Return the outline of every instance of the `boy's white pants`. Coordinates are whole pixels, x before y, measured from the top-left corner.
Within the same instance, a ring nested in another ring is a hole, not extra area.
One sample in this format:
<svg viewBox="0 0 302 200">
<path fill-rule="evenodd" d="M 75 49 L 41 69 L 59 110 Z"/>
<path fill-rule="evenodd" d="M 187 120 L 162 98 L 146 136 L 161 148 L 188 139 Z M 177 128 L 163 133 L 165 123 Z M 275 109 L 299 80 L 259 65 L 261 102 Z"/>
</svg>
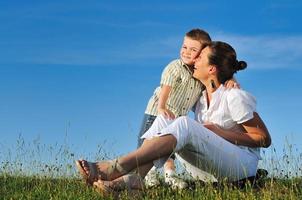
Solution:
<svg viewBox="0 0 302 200">
<path fill-rule="evenodd" d="M 248 148 L 235 145 L 229 142 L 203 126 L 202 124 L 186 116 L 180 117 L 174 120 L 169 120 L 160 115 L 155 120 L 153 124 L 147 132 L 141 138 L 150 139 L 153 137 L 161 136 L 169 134 L 173 135 L 177 139 L 177 144 L 175 150 L 177 158 L 187 171 L 195 178 L 205 181 L 217 181 L 217 179 L 222 179 L 226 178 L 230 181 L 240 180 L 240 179 L 255 175 L 257 168 L 259 158 L 252 152 L 248 150 Z M 155 166 L 160 167 L 164 164 L 167 158 L 162 158 L 154 161 Z"/>
</svg>

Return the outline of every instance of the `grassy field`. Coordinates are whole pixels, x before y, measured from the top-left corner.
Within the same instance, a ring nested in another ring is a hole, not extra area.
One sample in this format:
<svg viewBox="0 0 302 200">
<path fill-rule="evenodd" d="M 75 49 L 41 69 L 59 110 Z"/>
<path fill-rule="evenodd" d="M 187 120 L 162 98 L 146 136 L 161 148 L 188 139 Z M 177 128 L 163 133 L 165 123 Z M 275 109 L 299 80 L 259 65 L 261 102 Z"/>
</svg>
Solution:
<svg viewBox="0 0 302 200">
<path fill-rule="evenodd" d="M 57 144 L 48 146 L 43 144 L 38 140 L 28 143 L 19 137 L 16 146 L 11 147 L 1 146 L 0 157 L 0 200 L 5 199 L 91 199 L 111 199 L 103 197 L 92 188 L 85 185 L 80 179 L 75 167 L 74 160 L 81 157 L 80 155 L 91 155 L 87 160 L 96 160 L 109 159 L 116 156 L 105 152 L 101 144 L 95 155 L 83 151 L 79 155 L 74 153 L 76 148 L 63 144 L 61 145 Z M 182 191 L 176 191 L 165 185 L 156 188 L 146 189 L 142 191 L 134 197 L 126 191 L 119 192 L 119 199 L 182 199 L 186 200 L 193 199 L 242 199 L 246 200 L 253 199 L 302 199 L 302 180 L 301 176 L 302 172 L 302 155 L 297 149 L 289 144 L 281 156 L 274 155 L 276 149 L 272 148 L 272 153 L 268 155 L 263 152 L 263 160 L 264 166 L 270 173 L 268 177 L 262 181 L 261 187 L 247 185 L 242 188 L 240 188 L 224 184 L 214 186 L 209 184 L 205 184 L 198 182 L 190 182 L 190 188 Z"/>
<path fill-rule="evenodd" d="M 261 199 L 302 199 L 302 179 L 266 179 L 263 186 L 259 188 L 248 185 L 242 189 L 229 186 L 218 186 L 206 185 L 197 183 L 189 189 L 181 191 L 176 191 L 164 185 L 160 187 L 151 189 L 147 189 L 141 192 L 134 197 L 125 191 L 120 192 L 119 199 L 182 199 L 186 200 L 191 199 Z M 113 199 L 110 197 L 104 198 L 91 188 L 86 186 L 79 179 L 37 177 L 33 176 L 28 177 L 24 176 L 18 176 L 0 175 L 0 195 L 1 199 Z"/>
</svg>

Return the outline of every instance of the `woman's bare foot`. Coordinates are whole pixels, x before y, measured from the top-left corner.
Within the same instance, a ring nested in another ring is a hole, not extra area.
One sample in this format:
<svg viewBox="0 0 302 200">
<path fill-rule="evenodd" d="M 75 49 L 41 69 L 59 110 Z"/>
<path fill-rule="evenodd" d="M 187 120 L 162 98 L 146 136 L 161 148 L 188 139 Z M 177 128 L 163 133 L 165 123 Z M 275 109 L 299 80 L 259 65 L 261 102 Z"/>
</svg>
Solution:
<svg viewBox="0 0 302 200">
<path fill-rule="evenodd" d="M 82 176 L 86 181 L 88 184 L 92 185 L 94 181 L 101 180 L 110 181 L 115 179 L 127 173 L 119 164 L 117 160 L 102 161 L 94 163 L 95 162 L 89 162 L 85 160 L 79 160 L 77 161 L 76 162 L 77 166 Z"/>
<path fill-rule="evenodd" d="M 111 181 L 107 181 L 99 180 L 93 183 L 94 187 L 98 189 L 100 192 L 100 190 L 104 192 L 101 193 L 106 193 L 108 192 L 125 190 L 126 189 L 130 191 L 133 190 L 142 190 L 144 187 L 144 183 L 142 178 L 137 174 L 127 174 L 123 176 L 122 176 Z"/>
<path fill-rule="evenodd" d="M 97 192 L 99 192 L 103 197 L 107 197 L 112 196 L 115 198 L 113 199 L 119 199 L 115 197 L 119 196 L 118 195 L 117 191 L 114 190 L 111 185 L 111 181 L 105 181 L 99 180 L 95 182 L 94 181 L 93 186 Z"/>
<path fill-rule="evenodd" d="M 89 162 L 88 162 L 85 160 L 77 160 L 76 163 L 77 168 L 81 175 L 88 185 L 92 185 L 94 181 L 97 181 L 99 177 L 99 173 L 95 163 Z"/>
</svg>

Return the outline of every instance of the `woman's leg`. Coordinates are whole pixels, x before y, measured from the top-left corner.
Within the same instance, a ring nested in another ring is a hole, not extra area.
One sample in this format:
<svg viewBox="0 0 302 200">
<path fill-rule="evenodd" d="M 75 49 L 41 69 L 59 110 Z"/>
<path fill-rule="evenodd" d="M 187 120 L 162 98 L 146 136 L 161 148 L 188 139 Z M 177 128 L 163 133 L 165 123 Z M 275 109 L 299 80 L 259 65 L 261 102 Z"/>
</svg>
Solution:
<svg viewBox="0 0 302 200">
<path fill-rule="evenodd" d="M 135 151 L 123 157 L 119 158 L 119 164 L 127 171 L 132 170 L 135 168 L 154 161 L 160 158 L 169 156 L 173 152 L 177 142 L 176 138 L 172 135 L 168 134 L 160 137 L 153 137 L 161 132 L 160 130 L 168 126 L 174 121 L 172 120 L 167 120 L 162 116 L 158 116 L 150 128 L 147 132 L 151 133 L 150 138 L 152 139 L 145 139 L 141 147 Z"/>
<path fill-rule="evenodd" d="M 188 121 L 189 130 L 185 145 L 178 153 L 179 156 L 183 158 L 186 162 L 180 162 L 189 167 L 188 163 L 198 168 L 200 173 L 196 173 L 198 170 L 192 171 L 188 170 L 192 175 L 195 173 L 195 177 L 201 177 L 204 171 L 214 175 L 218 179 L 224 179 L 226 178 L 230 181 L 234 181 L 245 178 L 250 176 L 254 176 L 256 172 L 258 161 L 258 157 L 253 152 L 249 151 L 247 147 L 242 147 L 231 143 L 216 134 L 203 126 L 193 121 L 190 122 Z"/>
<path fill-rule="evenodd" d="M 172 135 L 168 134 L 160 137 L 155 137 L 149 140 L 145 140 L 142 146 L 136 150 L 126 155 L 121 157 L 117 160 L 110 164 L 107 162 L 98 162 L 94 164 L 97 169 L 98 173 L 102 180 L 113 180 L 121 176 L 126 174 L 135 169 L 147 164 L 151 165 L 151 162 L 153 166 L 153 161 L 163 157 L 168 157 L 173 151 L 175 147 L 177 142 L 176 138 Z M 86 172 L 86 174 L 90 174 L 90 170 L 91 164 L 89 165 L 87 161 L 83 160 L 82 159 L 81 163 L 83 167 Z M 146 170 L 144 168 L 140 168 L 142 174 L 144 177 L 147 170 L 147 172 L 151 169 Z"/>
<path fill-rule="evenodd" d="M 176 139 L 177 137 L 177 143 L 175 150 L 180 156 L 201 170 L 214 174 L 218 178 L 227 178 L 230 180 L 236 180 L 255 175 L 258 162 L 258 157 L 247 149 L 246 147 L 241 147 L 233 144 L 224 139 L 194 120 L 187 117 L 179 117 L 170 125 L 162 130 L 162 133 L 168 133 L 173 134 Z"/>
<path fill-rule="evenodd" d="M 91 166 L 93 167 L 93 171 L 98 171 L 97 176 L 90 179 L 96 180 L 94 179 L 108 180 L 113 180 L 129 172 L 138 167 L 158 159 L 161 158 L 168 157 L 174 150 L 176 146 L 180 149 L 184 146 L 187 140 L 188 132 L 189 128 L 186 117 L 180 117 L 174 121 L 167 121 L 164 117 L 158 116 L 151 127 L 145 135 L 146 137 L 142 146 L 135 151 L 130 153 L 127 155 L 122 157 L 116 162 L 110 165 L 108 162 L 89 163 L 86 161 L 80 161 L 83 167 L 87 174 L 91 174 L 90 171 Z M 156 137 L 159 130 L 162 130 L 162 133 L 166 133 L 159 136 L 161 137 Z M 119 168 L 120 170 L 114 169 Z M 114 170 L 112 171 L 112 167 Z"/>
<path fill-rule="evenodd" d="M 176 138 L 172 135 L 168 134 L 160 137 L 155 137 L 149 140 L 145 140 L 143 145 L 140 148 L 133 152 L 119 158 L 119 163 L 126 171 L 130 171 L 139 166 L 141 166 L 148 163 L 163 157 L 168 156 L 173 152 L 177 142 Z"/>
<path fill-rule="evenodd" d="M 135 189 L 143 189 L 144 185 L 143 179 L 148 172 L 153 166 L 153 162 L 151 162 L 149 163 L 139 167 L 133 172 L 120 177 L 115 179 L 111 181 L 107 181 L 99 182 L 99 184 L 104 184 L 104 183 L 110 188 L 114 190 Z M 98 186 L 97 184 L 96 187 Z"/>
<path fill-rule="evenodd" d="M 163 116 L 158 116 L 149 130 L 145 134 L 146 138 L 144 141 L 142 146 L 136 150 L 118 159 L 118 164 L 123 168 L 125 172 L 129 172 L 138 167 L 143 165 L 154 161 L 164 157 L 168 157 L 174 150 L 177 144 L 179 139 L 181 140 L 185 137 L 180 137 L 181 133 L 173 134 L 168 134 L 175 132 L 184 132 L 186 136 L 187 134 L 188 127 L 183 124 L 186 117 L 181 117 L 173 121 L 165 119 Z M 110 174 L 106 174 L 107 168 L 108 170 L 108 165 L 100 163 L 97 163 L 97 167 L 100 174 L 103 180 L 112 180 L 117 178 L 125 174 L 117 171 L 119 170 L 115 170 L 115 173 Z M 161 129 L 164 134 L 158 135 Z M 181 129 L 176 131 L 175 129 L 179 129 L 179 127 L 183 127 Z M 170 131 L 164 131 L 168 129 Z M 182 141 L 182 147 L 184 142 Z M 86 168 L 89 170 L 89 167 Z"/>
</svg>

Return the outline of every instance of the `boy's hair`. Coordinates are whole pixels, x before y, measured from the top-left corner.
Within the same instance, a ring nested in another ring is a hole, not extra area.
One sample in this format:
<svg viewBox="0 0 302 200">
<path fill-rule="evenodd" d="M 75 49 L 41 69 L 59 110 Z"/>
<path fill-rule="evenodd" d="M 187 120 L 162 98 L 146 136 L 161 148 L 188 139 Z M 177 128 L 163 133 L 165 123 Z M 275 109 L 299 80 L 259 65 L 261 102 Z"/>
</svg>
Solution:
<svg viewBox="0 0 302 200">
<path fill-rule="evenodd" d="M 211 43 L 211 38 L 209 34 L 205 31 L 201 29 L 195 28 L 197 29 L 193 29 L 186 33 L 185 35 L 190 38 L 194 40 L 195 40 L 199 41 L 202 45 L 204 47 Z"/>
</svg>

